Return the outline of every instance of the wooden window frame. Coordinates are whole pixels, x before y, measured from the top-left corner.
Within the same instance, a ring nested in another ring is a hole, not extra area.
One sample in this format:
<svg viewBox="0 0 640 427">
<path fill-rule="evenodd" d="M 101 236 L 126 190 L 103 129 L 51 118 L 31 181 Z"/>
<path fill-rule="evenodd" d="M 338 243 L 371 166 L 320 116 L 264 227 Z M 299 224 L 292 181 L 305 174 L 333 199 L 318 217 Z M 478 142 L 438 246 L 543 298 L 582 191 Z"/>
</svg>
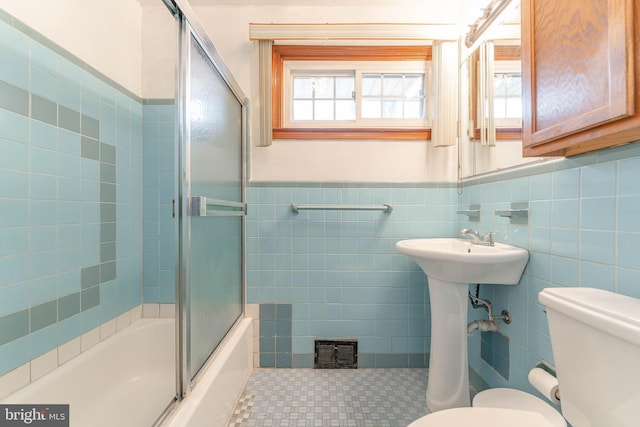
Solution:
<svg viewBox="0 0 640 427">
<path fill-rule="evenodd" d="M 474 118 L 475 124 L 479 123 L 478 118 L 478 109 L 477 105 L 478 99 L 478 84 L 479 57 L 478 52 L 474 52 L 473 56 L 474 60 L 472 62 L 474 69 L 473 73 L 476 78 L 472 82 L 472 86 L 470 91 L 471 95 L 471 106 L 470 117 Z M 517 45 L 494 45 L 494 61 L 521 60 L 521 46 Z M 523 136 L 523 129 L 521 125 L 521 128 L 507 127 L 496 128 L 496 140 L 522 140 Z M 480 129 L 476 127 L 474 130 L 474 140 L 480 140 Z"/>
<path fill-rule="evenodd" d="M 432 51 L 431 46 L 321 46 L 299 45 L 273 45 L 272 50 L 272 139 L 324 139 L 379 140 L 431 140 L 431 129 L 427 127 L 415 128 L 333 128 L 329 127 L 315 128 L 287 128 L 284 124 L 284 74 L 285 70 L 284 62 L 294 60 L 319 61 L 432 61 Z"/>
</svg>

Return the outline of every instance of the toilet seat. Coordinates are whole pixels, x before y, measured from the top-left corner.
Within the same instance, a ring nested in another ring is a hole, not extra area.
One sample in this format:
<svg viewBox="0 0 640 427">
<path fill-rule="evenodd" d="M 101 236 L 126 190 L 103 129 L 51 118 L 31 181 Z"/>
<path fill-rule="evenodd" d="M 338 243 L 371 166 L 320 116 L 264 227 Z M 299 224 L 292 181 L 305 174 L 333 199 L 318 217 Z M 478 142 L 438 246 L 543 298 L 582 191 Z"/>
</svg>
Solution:
<svg viewBox="0 0 640 427">
<path fill-rule="evenodd" d="M 439 411 L 424 416 L 411 423 L 408 427 L 466 427 L 470 426 L 477 427 L 554 427 L 546 418 L 538 413 L 522 410 L 498 408 L 476 407 L 465 407 L 463 408 L 456 408 Z"/>
<path fill-rule="evenodd" d="M 528 393 L 515 389 L 503 388 L 487 389 L 479 393 L 473 398 L 473 406 L 478 407 L 501 408 L 522 410 L 535 412 L 541 414 L 553 427 L 567 427 L 567 423 L 559 411 L 549 404 L 541 399 Z"/>
</svg>

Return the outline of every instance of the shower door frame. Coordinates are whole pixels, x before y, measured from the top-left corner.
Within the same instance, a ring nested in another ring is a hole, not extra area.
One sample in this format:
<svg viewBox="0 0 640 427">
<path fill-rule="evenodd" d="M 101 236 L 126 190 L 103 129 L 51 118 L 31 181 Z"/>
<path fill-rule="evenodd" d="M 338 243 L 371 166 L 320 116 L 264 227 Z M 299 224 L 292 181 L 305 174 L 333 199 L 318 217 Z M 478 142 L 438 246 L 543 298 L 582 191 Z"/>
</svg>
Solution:
<svg viewBox="0 0 640 427">
<path fill-rule="evenodd" d="M 188 143 L 189 139 L 188 118 L 189 71 L 190 71 L 189 57 L 191 37 L 193 37 L 241 106 L 241 201 L 246 205 L 247 146 L 249 133 L 249 101 L 234 78 L 188 2 L 184 0 L 174 0 L 179 23 L 179 37 L 177 101 L 180 107 L 177 109 L 178 139 L 176 146 L 176 197 L 178 208 L 176 225 L 177 229 L 176 290 L 176 397 L 178 401 L 185 398 L 198 381 L 199 377 L 206 369 L 207 365 L 219 349 L 220 345 L 212 352 L 200 371 L 192 379 L 189 352 L 189 330 L 190 300 L 189 289 L 188 246 L 183 243 L 185 238 L 190 239 L 188 192 L 187 187 L 183 182 L 189 171 Z M 246 293 L 245 239 L 246 231 L 246 209 L 241 221 L 241 311 L 230 330 L 244 317 Z"/>
</svg>

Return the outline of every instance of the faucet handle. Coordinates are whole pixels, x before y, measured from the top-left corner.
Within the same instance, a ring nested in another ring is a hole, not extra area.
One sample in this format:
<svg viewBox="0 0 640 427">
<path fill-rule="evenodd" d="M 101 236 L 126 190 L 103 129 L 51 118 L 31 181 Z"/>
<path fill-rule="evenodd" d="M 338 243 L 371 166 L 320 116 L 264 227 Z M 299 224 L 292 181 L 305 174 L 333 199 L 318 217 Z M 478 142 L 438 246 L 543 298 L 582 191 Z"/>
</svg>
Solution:
<svg viewBox="0 0 640 427">
<path fill-rule="evenodd" d="M 495 241 L 494 240 L 494 236 L 495 236 L 499 233 L 495 231 L 491 231 L 487 233 L 486 234 L 483 238 L 484 243 L 485 242 L 487 242 L 491 245 L 489 246 L 494 246 Z"/>
</svg>

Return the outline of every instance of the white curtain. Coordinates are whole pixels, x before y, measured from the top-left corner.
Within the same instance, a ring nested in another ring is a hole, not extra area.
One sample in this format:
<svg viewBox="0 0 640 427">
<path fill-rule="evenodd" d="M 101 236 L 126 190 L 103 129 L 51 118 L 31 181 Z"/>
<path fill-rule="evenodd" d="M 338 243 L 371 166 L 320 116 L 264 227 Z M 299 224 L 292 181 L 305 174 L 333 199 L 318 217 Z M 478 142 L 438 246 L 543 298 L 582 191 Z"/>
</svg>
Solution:
<svg viewBox="0 0 640 427">
<path fill-rule="evenodd" d="M 260 100 L 260 136 L 258 145 L 264 147 L 272 145 L 272 48 L 273 40 L 259 40 L 259 78 Z"/>
<path fill-rule="evenodd" d="M 432 58 L 433 68 L 434 114 L 432 126 L 432 142 L 434 146 L 439 147 L 455 145 L 458 135 L 458 101 L 459 65 L 458 56 L 459 52 L 458 41 L 439 41 L 433 42 Z"/>
<path fill-rule="evenodd" d="M 496 136 L 494 106 L 494 45 L 493 41 L 487 41 L 479 46 L 479 82 L 478 89 L 479 93 L 478 100 L 478 116 L 480 135 L 480 141 L 482 145 L 492 147 L 496 145 Z"/>
</svg>

